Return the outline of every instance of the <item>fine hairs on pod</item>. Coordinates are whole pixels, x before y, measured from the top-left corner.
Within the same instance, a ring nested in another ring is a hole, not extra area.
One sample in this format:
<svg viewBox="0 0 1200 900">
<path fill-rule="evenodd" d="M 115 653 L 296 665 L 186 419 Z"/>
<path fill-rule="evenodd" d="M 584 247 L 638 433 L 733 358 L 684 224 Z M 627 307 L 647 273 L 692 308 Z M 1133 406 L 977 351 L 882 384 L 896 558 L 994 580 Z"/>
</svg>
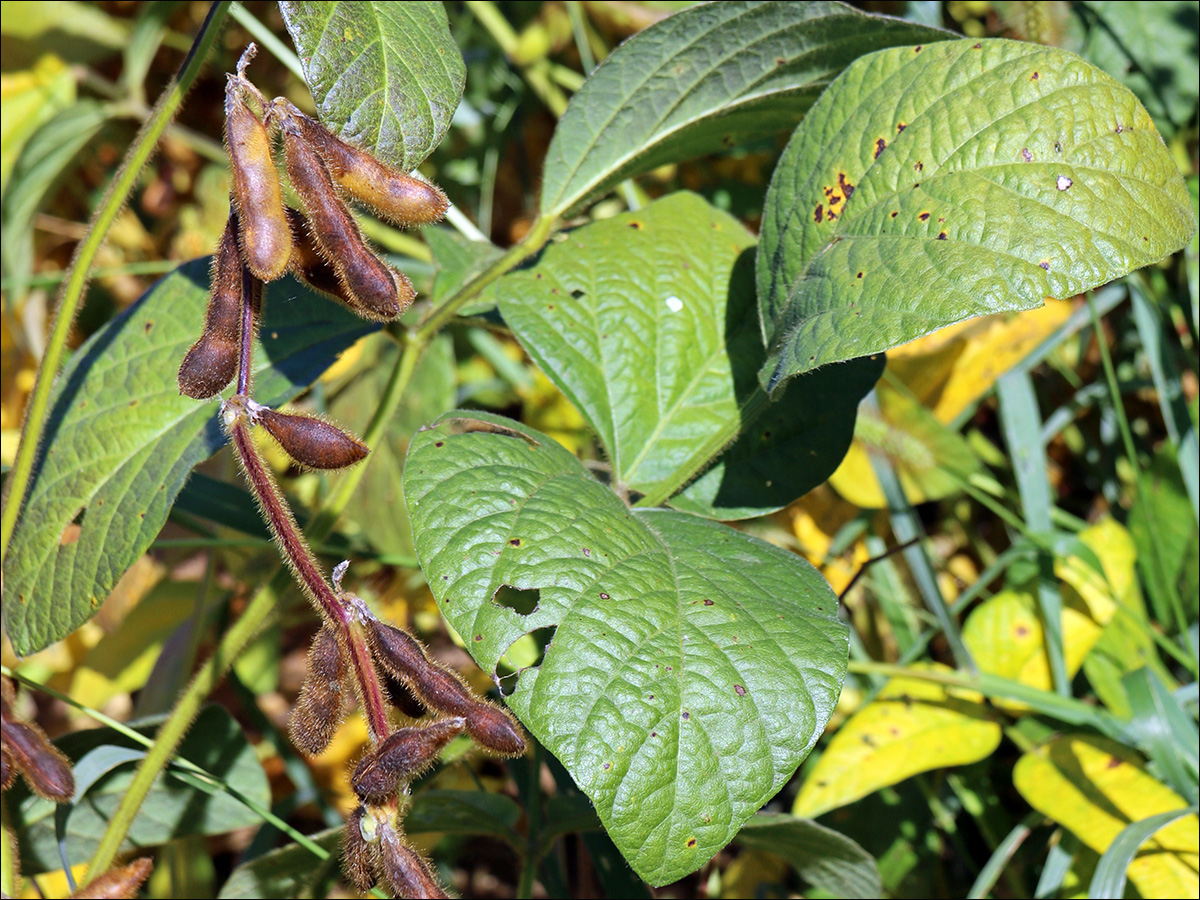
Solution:
<svg viewBox="0 0 1200 900">
<path fill-rule="evenodd" d="M 295 461 L 308 468 L 326 470 L 341 469 L 359 462 L 368 455 L 369 448 L 356 438 L 329 422 L 314 416 L 280 413 L 265 407 L 256 408 L 254 417 Z"/>
<path fill-rule="evenodd" d="M 319 123 L 288 104 L 287 111 L 303 137 L 323 160 L 335 182 L 343 189 L 384 218 L 401 227 L 429 224 L 441 221 L 450 205 L 444 193 L 436 186 L 396 170 L 370 154 L 340 139 Z"/>
<path fill-rule="evenodd" d="M 300 199 L 310 225 L 310 232 L 326 262 L 333 266 L 347 294 L 354 298 L 353 307 L 368 310 L 372 318 L 395 319 L 416 295 L 407 279 L 389 267 L 371 251 L 352 216 L 340 197 L 323 162 L 304 140 L 293 120 L 286 116 L 281 120 L 287 170 L 295 193 Z"/>
<path fill-rule="evenodd" d="M 395 796 L 401 785 L 410 782 L 435 762 L 442 748 L 465 729 L 466 723 L 463 718 L 449 718 L 422 725 L 399 729 L 391 734 L 361 760 L 354 772 L 351 781 L 356 794 L 368 803 L 382 803 Z"/>
<path fill-rule="evenodd" d="M 233 179 L 233 195 L 239 216 L 241 244 L 246 264 L 257 278 L 267 283 L 279 278 L 286 270 L 291 253 L 291 233 L 285 213 L 278 172 L 274 164 L 272 132 L 246 102 L 245 94 L 253 95 L 267 114 L 266 102 L 244 75 L 244 70 L 257 50 L 252 43 L 239 61 L 237 75 L 228 77 L 226 88 L 226 141 Z"/>
<path fill-rule="evenodd" d="M 199 340 L 190 348 L 181 364 L 178 375 L 178 386 L 184 395 L 199 400 L 215 396 L 233 380 L 238 366 L 243 312 L 243 267 L 237 241 L 238 217 L 232 209 L 212 261 L 210 277 L 210 293 L 204 330 Z"/>
<path fill-rule="evenodd" d="M 308 756 L 317 756 L 327 748 L 345 715 L 345 682 L 347 671 L 345 660 L 333 629 L 324 624 L 315 638 L 308 656 L 307 673 L 298 699 L 288 716 L 289 735 L 298 748 Z"/>
</svg>

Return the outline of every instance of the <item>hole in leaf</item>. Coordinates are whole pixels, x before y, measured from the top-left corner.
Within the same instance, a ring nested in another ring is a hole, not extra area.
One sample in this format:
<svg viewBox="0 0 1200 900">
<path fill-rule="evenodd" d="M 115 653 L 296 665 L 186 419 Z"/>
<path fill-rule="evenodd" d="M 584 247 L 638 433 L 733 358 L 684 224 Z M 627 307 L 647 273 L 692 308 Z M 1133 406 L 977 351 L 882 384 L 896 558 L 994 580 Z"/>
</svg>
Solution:
<svg viewBox="0 0 1200 900">
<path fill-rule="evenodd" d="M 491 600 L 493 604 L 510 609 L 520 615 L 525 616 L 537 610 L 540 599 L 540 589 L 520 589 L 507 585 L 501 585 L 496 591 Z"/>
<path fill-rule="evenodd" d="M 503 693 L 510 696 L 515 689 L 519 681 L 520 672 L 540 666 L 556 632 L 556 626 L 546 626 L 531 631 L 516 638 L 505 650 L 499 660 L 500 666 L 511 671 L 499 676 L 497 680 Z"/>
</svg>

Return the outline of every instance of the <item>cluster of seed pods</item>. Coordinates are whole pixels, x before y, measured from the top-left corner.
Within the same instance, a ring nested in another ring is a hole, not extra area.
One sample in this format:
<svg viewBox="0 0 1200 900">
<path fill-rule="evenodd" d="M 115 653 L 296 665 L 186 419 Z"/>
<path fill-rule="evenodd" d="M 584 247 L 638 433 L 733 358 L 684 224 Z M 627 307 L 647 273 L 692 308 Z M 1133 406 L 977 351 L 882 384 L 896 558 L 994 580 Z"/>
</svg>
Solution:
<svg viewBox="0 0 1200 900">
<path fill-rule="evenodd" d="M 324 621 L 309 652 L 306 680 L 289 720 L 290 737 L 303 752 L 314 757 L 327 747 L 345 715 L 347 695 L 358 695 L 372 745 L 353 773 L 352 784 L 361 802 L 347 824 L 344 853 L 346 876 L 362 891 L 381 883 L 399 897 L 446 897 L 427 862 L 405 842 L 402 820 L 409 784 L 433 764 L 448 741 L 465 732 L 484 750 L 504 757 L 523 754 L 527 741 L 509 713 L 475 695 L 457 674 L 433 660 L 409 633 L 378 621 L 362 601 L 340 587 L 347 563 L 337 566 L 328 584 L 284 497 L 249 436 L 250 428 L 261 425 L 302 467 L 336 470 L 363 460 L 369 448 L 337 426 L 316 416 L 279 413 L 255 402 L 250 395 L 251 351 L 262 304 L 263 285 L 288 272 L 365 318 L 394 320 L 415 298 L 411 283 L 370 250 L 346 204 L 346 194 L 398 225 L 411 226 L 440 220 L 449 205 L 439 188 L 388 167 L 368 153 L 343 141 L 280 97 L 268 103 L 244 75 L 255 48 L 251 44 L 228 80 L 226 99 L 227 144 L 233 176 L 230 216 L 213 260 L 210 298 L 203 335 L 184 357 L 178 380 L 181 392 L 199 400 L 215 396 L 236 379 L 236 392 L 222 403 L 222 420 L 281 553 Z M 286 208 L 274 157 L 275 138 L 281 137 L 288 180 L 303 209 Z M 394 729 L 392 708 L 402 713 L 409 726 Z"/>
</svg>

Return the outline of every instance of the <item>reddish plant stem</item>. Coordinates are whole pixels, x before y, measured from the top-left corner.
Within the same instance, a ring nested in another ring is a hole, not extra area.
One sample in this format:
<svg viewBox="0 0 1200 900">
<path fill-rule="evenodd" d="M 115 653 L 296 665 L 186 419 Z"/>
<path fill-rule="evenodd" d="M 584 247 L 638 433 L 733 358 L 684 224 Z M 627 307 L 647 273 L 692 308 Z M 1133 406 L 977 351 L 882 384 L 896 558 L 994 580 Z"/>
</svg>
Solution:
<svg viewBox="0 0 1200 900">
<path fill-rule="evenodd" d="M 250 485 L 258 500 L 265 518 L 285 559 L 305 593 L 326 619 L 342 636 L 342 646 L 348 650 L 354 672 L 356 687 L 373 740 L 380 741 L 390 733 L 390 726 L 383 692 L 361 628 L 357 626 L 357 614 L 329 585 L 270 472 L 263 462 L 251 438 L 247 416 L 242 405 L 244 398 L 234 396 L 229 403 L 226 415 L 228 429 Z"/>
</svg>

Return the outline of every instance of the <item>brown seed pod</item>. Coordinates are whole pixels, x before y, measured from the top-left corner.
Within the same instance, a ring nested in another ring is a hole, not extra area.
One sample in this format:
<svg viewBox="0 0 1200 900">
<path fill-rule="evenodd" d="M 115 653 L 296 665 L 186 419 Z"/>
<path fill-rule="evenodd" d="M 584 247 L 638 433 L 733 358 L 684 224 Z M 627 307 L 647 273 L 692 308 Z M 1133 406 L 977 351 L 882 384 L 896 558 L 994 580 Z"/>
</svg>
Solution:
<svg viewBox="0 0 1200 900">
<path fill-rule="evenodd" d="M 226 89 L 226 141 L 233 177 L 233 193 L 240 220 L 241 246 L 246 264 L 258 279 L 268 282 L 280 277 L 286 269 L 291 252 L 291 232 L 286 219 L 279 178 L 273 158 L 272 136 L 266 125 L 247 105 L 242 92 L 252 90 L 241 74 L 239 66 L 239 74 L 228 78 Z"/>
<path fill-rule="evenodd" d="M 334 631 L 329 626 L 323 626 L 315 638 L 308 657 L 308 670 L 297 702 L 288 715 L 288 729 L 293 743 L 308 756 L 317 756 L 325 750 L 345 716 L 344 694 L 346 665 Z"/>
<path fill-rule="evenodd" d="M 370 621 L 369 631 L 377 660 L 390 672 L 409 686 L 422 702 L 429 708 L 452 715 L 466 717 L 475 705 L 480 702 L 462 681 L 459 676 L 430 659 L 419 642 L 405 631 L 378 621 Z"/>
<path fill-rule="evenodd" d="M 303 466 L 315 469 L 341 469 L 359 462 L 367 456 L 369 448 L 359 440 L 332 424 L 314 416 L 282 413 L 261 406 L 255 412 L 255 417 L 278 442 L 291 457 Z"/>
<path fill-rule="evenodd" d="M 383 687 L 393 707 L 410 719 L 419 719 L 425 714 L 426 709 L 414 692 L 403 681 L 396 677 L 389 671 L 384 670 L 383 675 Z"/>
<path fill-rule="evenodd" d="M 289 113 L 295 121 L 303 137 L 324 161 L 331 175 L 338 185 L 384 218 L 402 227 L 433 223 L 441 220 L 450 206 L 445 194 L 436 186 L 398 171 L 382 162 L 373 155 L 338 138 L 317 121 L 292 108 Z"/>
<path fill-rule="evenodd" d="M 31 789 L 40 796 L 58 803 L 68 803 L 74 796 L 75 784 L 72 770 L 66 757 L 48 741 L 41 729 L 36 726 L 4 716 L 0 733 L 0 739 L 15 768 L 23 774 Z"/>
<path fill-rule="evenodd" d="M 384 879 L 397 898 L 447 898 L 448 896 L 424 859 L 404 842 L 401 836 L 391 827 L 386 825 L 380 827 L 380 856 Z"/>
<path fill-rule="evenodd" d="M 369 844 L 362 834 L 362 821 L 367 810 L 360 804 L 350 816 L 347 822 L 343 837 L 343 870 L 351 884 L 360 892 L 365 893 L 375 885 L 375 855 L 378 851 L 378 844 Z"/>
<path fill-rule="evenodd" d="M 390 268 L 371 251 L 346 206 L 341 199 L 322 160 L 306 143 L 293 117 L 285 116 L 281 121 L 288 174 L 295 191 L 303 203 L 312 235 L 323 258 L 334 267 L 346 292 L 353 297 L 355 310 L 365 310 L 373 319 L 394 320 L 411 302 L 416 295 L 407 279 Z"/>
<path fill-rule="evenodd" d="M 6 747 L 0 746 L 0 789 L 6 790 L 10 788 L 15 780 L 17 772 L 15 763 L 10 753 Z"/>
<path fill-rule="evenodd" d="M 481 746 L 503 756 L 518 756 L 526 751 L 526 743 L 522 730 L 509 713 L 485 701 L 478 701 L 474 708 L 467 715 L 467 730 L 474 741 Z"/>
<path fill-rule="evenodd" d="M 154 864 L 150 858 L 142 857 L 125 866 L 110 870 L 70 895 L 72 900 L 124 900 L 137 897 L 141 886 L 151 873 Z"/>
<path fill-rule="evenodd" d="M 178 374 L 180 392 L 194 399 L 206 399 L 215 395 L 229 384 L 236 374 L 240 348 L 242 313 L 243 267 L 237 243 L 237 215 L 231 213 L 213 258 L 210 277 L 210 295 L 203 335 L 185 355 Z"/>
<path fill-rule="evenodd" d="M 352 786 L 360 798 L 369 803 L 385 803 L 389 799 L 395 797 L 402 783 L 410 782 L 435 762 L 441 749 L 466 728 L 466 720 L 460 717 L 445 719 L 422 726 L 398 729 L 385 739 L 357 765 L 351 780 Z"/>
</svg>

